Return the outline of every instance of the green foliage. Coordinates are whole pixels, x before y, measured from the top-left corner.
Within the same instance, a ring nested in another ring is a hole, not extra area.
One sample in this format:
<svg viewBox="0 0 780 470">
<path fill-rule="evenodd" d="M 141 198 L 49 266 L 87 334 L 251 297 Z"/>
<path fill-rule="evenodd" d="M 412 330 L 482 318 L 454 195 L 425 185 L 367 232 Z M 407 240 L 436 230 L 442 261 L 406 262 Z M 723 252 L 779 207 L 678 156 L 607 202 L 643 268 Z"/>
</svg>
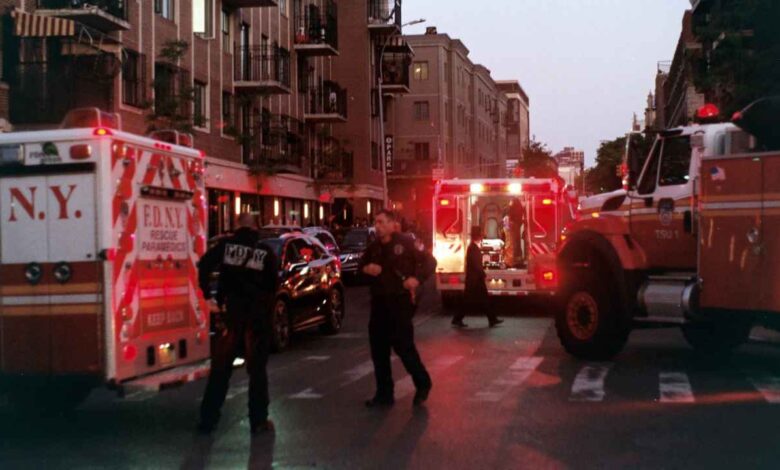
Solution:
<svg viewBox="0 0 780 470">
<path fill-rule="evenodd" d="M 597 151 L 596 165 L 585 172 L 585 188 L 587 193 L 600 193 L 612 191 L 622 187 L 622 180 L 620 174 L 620 168 L 624 161 L 626 150 L 626 137 L 622 136 L 610 141 L 603 141 Z M 631 134 L 632 143 L 630 151 L 638 155 L 642 163 L 652 147 L 653 140 L 652 136 L 647 136 L 643 134 Z"/>
<path fill-rule="evenodd" d="M 535 138 L 531 140 L 528 148 L 523 151 L 522 159 L 519 166 L 523 169 L 523 173 L 524 177 L 548 178 L 556 177 L 558 173 L 557 165 L 552 156 L 551 152 L 544 143 L 535 140 Z"/>
<path fill-rule="evenodd" d="M 163 76 L 156 76 L 151 86 L 155 92 L 155 99 L 145 104 L 145 108 L 150 111 L 146 118 L 148 126 L 147 132 L 165 129 L 172 129 L 184 132 L 192 132 L 194 127 L 202 127 L 206 125 L 207 121 L 205 116 L 195 115 L 191 112 L 194 99 L 194 89 L 187 73 L 177 66 L 188 49 L 189 45 L 186 41 L 168 41 L 163 45 L 158 60 L 170 65 L 170 73 Z"/>
</svg>

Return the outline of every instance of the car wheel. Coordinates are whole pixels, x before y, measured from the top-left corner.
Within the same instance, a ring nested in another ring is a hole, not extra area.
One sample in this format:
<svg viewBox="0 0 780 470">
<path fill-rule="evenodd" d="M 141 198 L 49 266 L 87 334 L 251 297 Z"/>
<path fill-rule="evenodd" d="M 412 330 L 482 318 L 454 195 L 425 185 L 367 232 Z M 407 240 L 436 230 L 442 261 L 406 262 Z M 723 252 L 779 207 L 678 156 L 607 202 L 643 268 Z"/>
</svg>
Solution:
<svg viewBox="0 0 780 470">
<path fill-rule="evenodd" d="M 609 282 L 598 282 L 593 274 L 580 274 L 580 278 L 573 280 L 570 287 L 564 290 L 555 319 L 556 330 L 561 343 L 568 353 L 576 357 L 588 359 L 608 359 L 619 353 L 625 344 L 630 330 L 620 318 L 617 303 L 605 287 Z"/>
<path fill-rule="evenodd" d="M 330 291 L 328 302 L 328 316 L 327 321 L 322 328 L 323 332 L 327 334 L 337 334 L 342 328 L 345 315 L 345 307 L 343 294 L 340 289 L 335 288 Z"/>
<path fill-rule="evenodd" d="M 287 302 L 283 299 L 277 299 L 274 305 L 272 316 L 272 339 L 271 348 L 273 352 L 280 352 L 284 350 L 290 345 L 291 325 Z"/>
</svg>

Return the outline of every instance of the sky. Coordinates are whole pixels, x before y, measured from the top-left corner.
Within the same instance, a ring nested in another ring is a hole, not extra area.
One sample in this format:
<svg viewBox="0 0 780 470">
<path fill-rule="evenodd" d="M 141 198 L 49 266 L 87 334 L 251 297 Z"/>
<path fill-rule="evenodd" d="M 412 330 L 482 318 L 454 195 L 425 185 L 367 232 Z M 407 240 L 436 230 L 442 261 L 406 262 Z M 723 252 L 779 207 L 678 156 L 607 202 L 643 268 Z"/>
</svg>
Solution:
<svg viewBox="0 0 780 470">
<path fill-rule="evenodd" d="M 440 32 L 462 40 L 470 52 L 471 61 L 487 66 L 495 80 L 518 79 L 530 98 L 531 134 L 555 153 L 568 145 L 585 151 L 587 166 L 593 166 L 599 142 L 621 136 L 630 130 L 633 112 L 643 119 L 648 91 L 652 91 L 658 62 L 672 59 L 680 33 L 683 12 L 690 7 L 690 0 L 403 0 L 403 22 L 424 18 L 427 23 L 404 28 L 404 34 L 422 34 L 427 26 L 436 26 Z"/>
</svg>

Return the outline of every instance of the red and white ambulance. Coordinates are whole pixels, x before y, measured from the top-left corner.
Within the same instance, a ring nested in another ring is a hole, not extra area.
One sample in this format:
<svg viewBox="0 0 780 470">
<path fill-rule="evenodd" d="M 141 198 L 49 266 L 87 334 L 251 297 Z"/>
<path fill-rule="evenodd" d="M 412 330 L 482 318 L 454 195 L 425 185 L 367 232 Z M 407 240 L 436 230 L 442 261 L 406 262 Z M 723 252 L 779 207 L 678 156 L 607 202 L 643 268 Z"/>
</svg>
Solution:
<svg viewBox="0 0 780 470">
<path fill-rule="evenodd" d="M 43 406 L 52 401 L 77 403 L 93 387 L 103 382 L 125 391 L 131 387 L 150 388 L 199 378 L 207 373 L 209 353 L 209 310 L 198 288 L 196 263 L 205 250 L 207 230 L 204 179 L 204 156 L 197 150 L 119 131 L 112 115 L 80 110 L 69 116 L 63 129 L 0 134 L 0 372 L 1 384 L 13 397 L 37 400 Z"/>
<path fill-rule="evenodd" d="M 437 261 L 437 287 L 447 308 L 456 305 L 465 288 L 465 254 L 470 241 L 471 226 L 480 226 L 484 238 L 480 244 L 489 295 L 497 296 L 525 296 L 533 294 L 553 295 L 557 282 L 554 259 L 562 227 L 569 219 L 569 196 L 557 179 L 518 178 L 514 179 L 458 179 L 438 181 L 435 187 L 433 205 L 433 253 Z"/>
</svg>

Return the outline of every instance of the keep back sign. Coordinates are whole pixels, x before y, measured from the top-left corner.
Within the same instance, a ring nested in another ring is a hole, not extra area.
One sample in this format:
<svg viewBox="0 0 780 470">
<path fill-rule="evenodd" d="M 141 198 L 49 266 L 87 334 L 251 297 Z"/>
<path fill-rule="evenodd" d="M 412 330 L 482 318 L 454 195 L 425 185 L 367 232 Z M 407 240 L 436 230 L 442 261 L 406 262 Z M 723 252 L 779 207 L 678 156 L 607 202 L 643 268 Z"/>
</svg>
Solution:
<svg viewBox="0 0 780 470">
<path fill-rule="evenodd" d="M 170 201 L 144 200 L 139 202 L 139 233 L 140 249 L 139 256 L 141 260 L 155 260 L 159 258 L 166 259 L 170 257 L 175 260 L 182 260 L 188 258 L 189 248 L 189 240 L 187 232 L 187 216 L 184 204 Z"/>
</svg>

